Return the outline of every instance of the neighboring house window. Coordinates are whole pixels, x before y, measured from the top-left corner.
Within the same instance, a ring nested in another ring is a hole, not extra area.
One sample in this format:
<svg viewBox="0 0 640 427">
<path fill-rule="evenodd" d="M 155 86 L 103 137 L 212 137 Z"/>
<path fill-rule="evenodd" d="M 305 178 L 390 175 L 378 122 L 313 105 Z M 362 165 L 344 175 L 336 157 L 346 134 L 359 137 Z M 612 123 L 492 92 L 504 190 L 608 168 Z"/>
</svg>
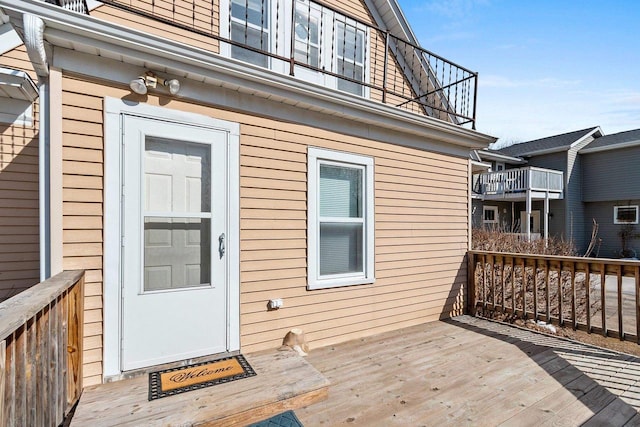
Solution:
<svg viewBox="0 0 640 427">
<path fill-rule="evenodd" d="M 639 207 L 637 206 L 614 206 L 614 224 L 638 224 L 638 211 Z"/>
<path fill-rule="evenodd" d="M 374 283 L 374 190 L 373 185 L 374 163 L 371 157 L 363 156 L 309 147 L 308 152 L 308 289 L 316 289 L 370 283 Z"/>
<path fill-rule="evenodd" d="M 269 24 L 270 4 L 269 0 L 231 0 L 230 17 L 230 39 L 248 46 L 253 47 L 262 51 L 270 51 L 269 43 L 270 39 Z M 269 57 L 260 53 L 237 46 L 231 45 L 231 57 L 260 66 L 264 67 L 268 66 Z"/>
<path fill-rule="evenodd" d="M 498 222 L 498 207 L 494 206 L 483 206 L 483 223 L 486 224 L 497 224 Z"/>
</svg>

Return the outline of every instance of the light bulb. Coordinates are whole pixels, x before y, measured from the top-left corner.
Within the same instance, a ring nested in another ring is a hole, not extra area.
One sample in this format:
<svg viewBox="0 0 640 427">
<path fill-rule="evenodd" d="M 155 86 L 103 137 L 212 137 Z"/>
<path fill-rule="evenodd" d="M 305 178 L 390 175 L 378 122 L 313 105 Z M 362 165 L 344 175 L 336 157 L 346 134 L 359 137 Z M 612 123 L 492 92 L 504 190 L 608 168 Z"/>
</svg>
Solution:
<svg viewBox="0 0 640 427">
<path fill-rule="evenodd" d="M 181 88 L 180 83 L 177 79 L 173 79 L 166 81 L 165 84 L 168 88 L 169 92 L 173 95 L 175 95 L 179 92 L 180 88 Z"/>
<path fill-rule="evenodd" d="M 144 77 L 137 77 L 131 81 L 129 86 L 133 92 L 138 94 L 143 95 L 147 93 L 147 88 L 146 83 Z"/>
</svg>

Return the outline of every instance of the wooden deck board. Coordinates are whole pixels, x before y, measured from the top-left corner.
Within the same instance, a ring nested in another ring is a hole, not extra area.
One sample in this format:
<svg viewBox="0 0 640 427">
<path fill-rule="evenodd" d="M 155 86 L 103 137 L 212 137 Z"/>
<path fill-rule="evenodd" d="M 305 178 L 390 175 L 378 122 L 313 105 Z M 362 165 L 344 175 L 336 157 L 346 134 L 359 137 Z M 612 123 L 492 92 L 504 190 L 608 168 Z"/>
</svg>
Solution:
<svg viewBox="0 0 640 427">
<path fill-rule="evenodd" d="M 514 426 L 566 425 L 575 426 L 585 423 L 596 425 L 632 425 L 640 419 L 640 359 L 630 356 L 467 316 L 463 316 L 447 321 L 435 322 L 318 349 L 313 349 L 307 359 L 332 382 L 327 401 L 295 411 L 304 426 L 332 425 L 365 426 L 421 425 L 456 426 Z"/>
<path fill-rule="evenodd" d="M 176 425 L 241 426 L 267 418 L 284 410 L 300 408 L 326 398 L 329 383 L 317 370 L 294 351 L 273 351 L 244 355 L 256 372 L 256 376 L 159 399 L 148 402 L 148 375 L 131 379 L 88 387 L 84 391 L 70 426 L 90 426 L 94 427 L 119 426 L 172 426 Z"/>
</svg>

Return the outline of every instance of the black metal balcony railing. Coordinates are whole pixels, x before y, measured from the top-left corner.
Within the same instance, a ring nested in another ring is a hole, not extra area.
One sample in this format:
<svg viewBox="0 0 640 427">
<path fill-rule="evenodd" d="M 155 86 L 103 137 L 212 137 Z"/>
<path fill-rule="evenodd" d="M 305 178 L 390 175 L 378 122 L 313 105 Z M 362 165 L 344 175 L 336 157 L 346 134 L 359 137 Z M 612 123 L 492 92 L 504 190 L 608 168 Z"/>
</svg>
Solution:
<svg viewBox="0 0 640 427">
<path fill-rule="evenodd" d="M 220 10 L 218 0 L 103 0 L 103 3 L 213 39 L 211 50 L 310 81 L 409 110 L 417 114 L 426 115 L 460 125 L 469 125 L 475 129 L 477 86 L 477 74 L 442 57 L 319 1 L 299 0 L 229 0 L 228 10 Z"/>
</svg>

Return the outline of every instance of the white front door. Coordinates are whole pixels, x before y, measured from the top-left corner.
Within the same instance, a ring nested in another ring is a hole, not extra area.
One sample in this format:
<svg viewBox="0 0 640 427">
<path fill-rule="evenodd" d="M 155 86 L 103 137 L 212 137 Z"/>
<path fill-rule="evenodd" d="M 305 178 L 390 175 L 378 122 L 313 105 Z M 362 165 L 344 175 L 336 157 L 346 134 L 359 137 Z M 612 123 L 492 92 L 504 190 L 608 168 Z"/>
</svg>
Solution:
<svg viewBox="0 0 640 427">
<path fill-rule="evenodd" d="M 215 353 L 229 350 L 228 327 L 229 319 L 226 250 L 228 230 L 227 211 L 227 131 L 136 116 L 123 115 L 123 166 L 122 305 L 122 370 L 128 370 Z"/>
</svg>

